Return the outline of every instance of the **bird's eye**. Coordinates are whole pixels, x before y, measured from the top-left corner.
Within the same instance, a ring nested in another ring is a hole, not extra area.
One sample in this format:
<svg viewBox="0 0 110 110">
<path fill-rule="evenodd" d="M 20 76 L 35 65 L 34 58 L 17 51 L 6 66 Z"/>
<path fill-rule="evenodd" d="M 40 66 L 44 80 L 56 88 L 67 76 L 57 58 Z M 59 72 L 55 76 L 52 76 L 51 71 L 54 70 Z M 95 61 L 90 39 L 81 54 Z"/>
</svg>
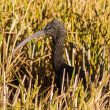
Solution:
<svg viewBox="0 0 110 110">
<path fill-rule="evenodd" d="M 46 29 L 51 29 L 51 26 L 46 26 Z"/>
</svg>

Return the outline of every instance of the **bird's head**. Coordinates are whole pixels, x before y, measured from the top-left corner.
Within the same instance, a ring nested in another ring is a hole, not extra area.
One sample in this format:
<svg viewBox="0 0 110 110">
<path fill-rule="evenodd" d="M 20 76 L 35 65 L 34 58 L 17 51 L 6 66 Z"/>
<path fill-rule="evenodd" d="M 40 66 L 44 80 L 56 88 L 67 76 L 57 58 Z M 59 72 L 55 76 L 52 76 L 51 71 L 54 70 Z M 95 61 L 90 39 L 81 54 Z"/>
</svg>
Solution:
<svg viewBox="0 0 110 110">
<path fill-rule="evenodd" d="M 54 19 L 48 23 L 47 24 L 43 30 L 45 35 L 51 36 L 53 40 L 56 40 L 62 37 L 63 39 L 65 37 L 66 33 L 63 23 L 57 20 L 58 19 Z"/>
<path fill-rule="evenodd" d="M 54 19 L 48 23 L 47 24 L 42 30 L 37 32 L 30 36 L 19 44 L 15 49 L 14 48 L 13 54 L 21 47 L 31 40 L 35 38 L 37 38 L 42 35 L 44 34 L 52 37 L 53 41 L 53 42 L 57 42 L 59 38 L 60 40 L 61 38 L 60 42 L 63 42 L 66 36 L 66 33 L 63 23 L 57 20 L 58 19 Z"/>
</svg>

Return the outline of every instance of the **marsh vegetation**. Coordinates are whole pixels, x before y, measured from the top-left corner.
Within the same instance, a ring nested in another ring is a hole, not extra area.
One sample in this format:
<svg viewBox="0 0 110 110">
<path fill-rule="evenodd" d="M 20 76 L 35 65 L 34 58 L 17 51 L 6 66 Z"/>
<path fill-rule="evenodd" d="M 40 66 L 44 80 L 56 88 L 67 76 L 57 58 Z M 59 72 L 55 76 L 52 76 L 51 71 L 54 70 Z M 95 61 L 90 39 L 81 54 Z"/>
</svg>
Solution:
<svg viewBox="0 0 110 110">
<path fill-rule="evenodd" d="M 0 0 L 0 109 L 8 110 L 9 109 L 18 110 L 22 109 L 31 110 L 87 110 L 110 110 L 110 1 L 108 0 Z M 54 84 L 54 72 L 52 67 L 51 56 L 52 50 L 51 46 L 52 44 L 52 40 L 50 37 L 42 36 L 38 39 L 33 40 L 28 43 L 24 46 L 13 56 L 13 51 L 20 42 L 34 33 L 40 30 L 53 18 L 55 18 L 63 22 L 67 32 L 67 36 L 65 46 L 65 50 L 64 57 L 66 62 L 74 67 L 76 71 L 73 71 L 73 77 L 66 93 L 62 91 L 62 94 L 58 96 L 57 91 L 53 89 L 55 85 Z M 87 88 L 85 91 L 82 82 L 78 77 L 82 72 L 80 71 L 84 71 L 86 75 Z M 77 75 L 74 74 L 77 73 Z"/>
</svg>

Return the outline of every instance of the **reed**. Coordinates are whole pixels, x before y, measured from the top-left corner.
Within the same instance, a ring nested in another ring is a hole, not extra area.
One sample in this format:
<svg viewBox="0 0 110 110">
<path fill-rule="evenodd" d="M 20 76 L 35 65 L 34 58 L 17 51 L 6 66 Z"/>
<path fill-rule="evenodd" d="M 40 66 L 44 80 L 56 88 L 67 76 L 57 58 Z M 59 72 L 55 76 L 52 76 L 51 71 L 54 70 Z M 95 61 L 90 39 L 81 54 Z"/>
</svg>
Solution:
<svg viewBox="0 0 110 110">
<path fill-rule="evenodd" d="M 49 110 L 62 110 L 62 108 L 65 110 L 83 110 L 109 110 L 110 106 L 110 1 L 108 0 L 73 0 L 24 0 L 12 0 L 14 1 L 6 0 L 0 0 L 0 95 L 0 109 L 6 110 L 7 109 L 13 109 L 18 110 L 22 109 Z M 78 75 L 74 75 L 68 90 L 65 94 L 63 91 L 59 97 L 57 94 L 57 90 L 55 91 L 53 90 L 54 86 L 54 74 L 51 63 L 50 59 L 51 53 L 51 47 L 52 43 L 51 39 L 43 36 L 42 35 L 40 39 L 31 41 L 24 46 L 13 56 L 12 55 L 13 51 L 18 44 L 27 37 L 41 29 L 46 25 L 48 21 L 52 20 L 53 18 L 57 18 L 63 22 L 67 31 L 67 37 L 65 45 L 65 53 L 64 55 L 67 62 L 75 67 L 74 73 Z M 86 75 L 87 85 L 88 90 L 85 90 L 82 84 L 82 80 L 78 80 L 81 68 L 85 71 Z"/>
</svg>

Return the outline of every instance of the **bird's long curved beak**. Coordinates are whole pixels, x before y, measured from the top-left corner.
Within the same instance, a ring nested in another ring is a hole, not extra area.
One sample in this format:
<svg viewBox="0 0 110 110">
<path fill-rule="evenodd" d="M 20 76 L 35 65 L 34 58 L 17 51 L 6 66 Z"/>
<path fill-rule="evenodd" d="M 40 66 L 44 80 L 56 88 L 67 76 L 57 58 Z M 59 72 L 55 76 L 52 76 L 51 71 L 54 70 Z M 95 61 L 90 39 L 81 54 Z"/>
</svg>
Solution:
<svg viewBox="0 0 110 110">
<path fill-rule="evenodd" d="M 19 44 L 14 50 L 13 53 L 14 54 L 18 51 L 20 47 L 24 46 L 25 44 L 33 39 L 40 37 L 42 35 L 44 35 L 45 31 L 44 33 L 44 29 L 42 30 L 37 32 L 30 36 Z"/>
</svg>

